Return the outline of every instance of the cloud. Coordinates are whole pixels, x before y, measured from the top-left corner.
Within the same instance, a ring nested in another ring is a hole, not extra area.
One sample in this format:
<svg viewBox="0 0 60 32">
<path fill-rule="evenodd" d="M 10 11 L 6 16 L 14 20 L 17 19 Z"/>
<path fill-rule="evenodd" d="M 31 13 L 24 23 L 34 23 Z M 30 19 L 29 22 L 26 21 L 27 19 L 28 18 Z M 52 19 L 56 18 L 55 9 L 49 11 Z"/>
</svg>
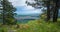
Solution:
<svg viewBox="0 0 60 32">
<path fill-rule="evenodd" d="M 17 8 L 17 9 L 16 13 L 19 14 L 31 14 L 36 13 L 39 14 L 37 13 L 42 13 L 41 10 L 42 9 L 35 9 L 35 8 L 31 6 L 27 6 L 27 4 L 25 2 L 26 0 L 8 0 L 13 3 L 11 4 Z M 29 2 L 33 3 L 35 1 L 33 0 L 28 0 Z"/>
<path fill-rule="evenodd" d="M 36 3 L 36 1 L 32 0 L 28 0 L 27 1 L 31 3 L 29 4 Z"/>
<path fill-rule="evenodd" d="M 10 0 L 8 1 L 12 2 L 13 6 L 18 7 L 23 7 L 24 9 L 22 10 L 28 10 L 33 9 L 35 8 L 31 6 L 27 6 L 26 2 L 25 4 L 26 0 Z M 30 0 L 30 1 L 31 1 L 32 0 Z"/>
<path fill-rule="evenodd" d="M 17 6 L 17 10 L 16 13 L 19 14 L 38 14 L 42 13 L 41 9 L 30 9 L 23 7 L 24 8 L 19 7 L 19 9 Z"/>
<path fill-rule="evenodd" d="M 13 2 L 11 3 L 15 6 L 21 6 L 26 5 L 25 2 L 27 0 L 10 0 L 8 1 Z"/>
</svg>

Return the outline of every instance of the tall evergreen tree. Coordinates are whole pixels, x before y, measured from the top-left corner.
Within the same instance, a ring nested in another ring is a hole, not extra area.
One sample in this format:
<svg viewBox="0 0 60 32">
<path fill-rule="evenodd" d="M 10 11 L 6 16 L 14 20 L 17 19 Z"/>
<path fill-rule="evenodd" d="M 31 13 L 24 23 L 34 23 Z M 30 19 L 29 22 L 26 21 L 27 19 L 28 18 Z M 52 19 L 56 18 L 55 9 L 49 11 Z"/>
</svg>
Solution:
<svg viewBox="0 0 60 32">
<path fill-rule="evenodd" d="M 14 8 L 13 6 L 8 0 L 4 0 L 2 1 L 3 9 L 3 14 L 2 12 L 3 16 L 3 24 L 10 24 L 14 23 L 14 19 L 15 21 L 14 17 L 14 13 L 16 10 L 15 6 Z"/>
</svg>

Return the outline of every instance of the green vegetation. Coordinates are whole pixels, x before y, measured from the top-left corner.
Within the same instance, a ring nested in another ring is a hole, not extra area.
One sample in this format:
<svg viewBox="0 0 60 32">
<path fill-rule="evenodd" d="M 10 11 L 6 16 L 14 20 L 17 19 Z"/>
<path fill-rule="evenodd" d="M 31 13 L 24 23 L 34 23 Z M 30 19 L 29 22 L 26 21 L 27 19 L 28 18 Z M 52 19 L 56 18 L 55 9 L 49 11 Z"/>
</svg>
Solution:
<svg viewBox="0 0 60 32">
<path fill-rule="evenodd" d="M 0 0 L 0 5 L 1 3 L 0 8 L 0 13 L 1 11 L 0 15 L 0 19 L 4 20 L 2 21 L 4 25 L 7 24 L 13 24 L 15 21 L 14 15 L 17 13 L 13 13 L 17 10 L 16 9 L 12 4 L 12 3 L 7 0 Z M 2 7 L 2 8 L 1 9 L 1 7 Z"/>
<path fill-rule="evenodd" d="M 54 23 L 53 22 L 46 22 L 46 21 L 44 21 L 42 19 L 41 20 L 33 20 L 28 22 L 28 23 L 25 24 L 18 24 L 18 26 L 17 25 L 10 25 L 8 26 L 8 25 L 3 25 L 2 26 L 0 25 L 0 31 L 8 32 L 8 31 L 15 31 L 15 32 L 60 32 L 60 22 L 59 21 L 60 21 L 60 19 L 58 19 L 59 20 L 58 22 Z M 19 26 L 19 27 L 18 27 Z"/>
<path fill-rule="evenodd" d="M 60 32 L 60 18 L 58 18 L 58 10 L 59 10 L 60 6 L 58 5 L 59 1 L 56 0 L 54 1 L 54 0 L 52 0 L 50 1 L 50 0 L 48 0 L 48 2 L 47 3 L 45 3 L 45 0 L 44 0 L 44 4 L 43 5 L 44 7 L 47 7 L 47 10 L 44 11 L 43 9 L 44 13 L 43 13 L 40 15 L 40 19 L 39 20 L 31 20 L 31 21 L 29 21 L 28 23 L 17 24 L 17 20 L 14 17 L 15 16 L 15 13 L 14 12 L 16 11 L 15 7 L 12 5 L 13 4 L 8 1 L 8 0 L 4 0 L 2 1 L 0 0 L 1 4 L 3 8 L 3 9 L 0 8 L 1 11 L 2 13 L 0 13 L 0 19 L 3 20 L 3 23 L 0 23 L 0 32 Z M 36 3 L 32 3 L 32 4 L 30 4 L 30 3 L 26 1 L 27 5 L 31 5 L 32 7 L 34 7 L 34 8 L 42 8 L 40 7 L 40 1 L 37 0 L 35 0 L 36 1 Z M 52 15 L 50 15 L 51 13 L 50 12 L 52 12 Z M 53 21 L 50 20 L 53 19 Z M 53 2 L 51 3 L 51 1 Z M 15 25 L 13 25 L 14 23 Z M 52 8 L 49 7 L 52 7 Z M 50 11 L 50 10 L 52 10 Z M 48 11 L 46 12 L 46 11 Z M 53 15 L 53 17 L 52 16 Z M 42 5 L 42 4 L 41 5 Z M 1 6 L 0 6 L 1 7 Z M 39 6 L 39 7 L 38 6 Z M 53 8 L 53 9 L 52 9 Z M 2 10 L 3 10 L 3 11 Z M 52 11 L 53 11 L 53 12 Z"/>
</svg>

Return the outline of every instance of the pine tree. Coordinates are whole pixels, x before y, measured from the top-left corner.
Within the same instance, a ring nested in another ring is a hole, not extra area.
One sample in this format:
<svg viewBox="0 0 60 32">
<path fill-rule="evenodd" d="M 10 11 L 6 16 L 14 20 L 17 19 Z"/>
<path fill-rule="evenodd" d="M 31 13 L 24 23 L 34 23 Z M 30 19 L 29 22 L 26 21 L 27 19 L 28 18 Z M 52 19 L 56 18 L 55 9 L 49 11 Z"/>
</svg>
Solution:
<svg viewBox="0 0 60 32">
<path fill-rule="evenodd" d="M 16 10 L 15 6 L 14 8 L 13 6 L 8 0 L 4 0 L 2 1 L 3 9 L 3 14 L 2 12 L 3 16 L 3 24 L 13 24 L 15 20 L 14 15 L 16 13 L 14 13 Z"/>
</svg>

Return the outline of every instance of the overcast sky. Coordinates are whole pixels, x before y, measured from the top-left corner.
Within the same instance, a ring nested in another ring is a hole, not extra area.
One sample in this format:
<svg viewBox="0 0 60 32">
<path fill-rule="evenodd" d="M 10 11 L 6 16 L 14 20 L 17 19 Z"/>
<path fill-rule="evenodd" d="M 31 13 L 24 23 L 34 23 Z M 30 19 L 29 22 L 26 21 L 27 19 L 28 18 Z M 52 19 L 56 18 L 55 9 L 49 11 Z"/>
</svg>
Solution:
<svg viewBox="0 0 60 32">
<path fill-rule="evenodd" d="M 41 10 L 42 9 L 35 9 L 35 8 L 31 6 L 26 6 L 28 5 L 24 2 L 27 0 L 8 0 L 11 2 L 12 2 L 13 6 L 16 7 L 17 11 L 15 12 L 18 14 L 38 14 L 42 13 Z M 30 0 L 27 1 L 30 1 L 31 3 L 35 1 L 31 0 L 33 1 Z"/>
</svg>

